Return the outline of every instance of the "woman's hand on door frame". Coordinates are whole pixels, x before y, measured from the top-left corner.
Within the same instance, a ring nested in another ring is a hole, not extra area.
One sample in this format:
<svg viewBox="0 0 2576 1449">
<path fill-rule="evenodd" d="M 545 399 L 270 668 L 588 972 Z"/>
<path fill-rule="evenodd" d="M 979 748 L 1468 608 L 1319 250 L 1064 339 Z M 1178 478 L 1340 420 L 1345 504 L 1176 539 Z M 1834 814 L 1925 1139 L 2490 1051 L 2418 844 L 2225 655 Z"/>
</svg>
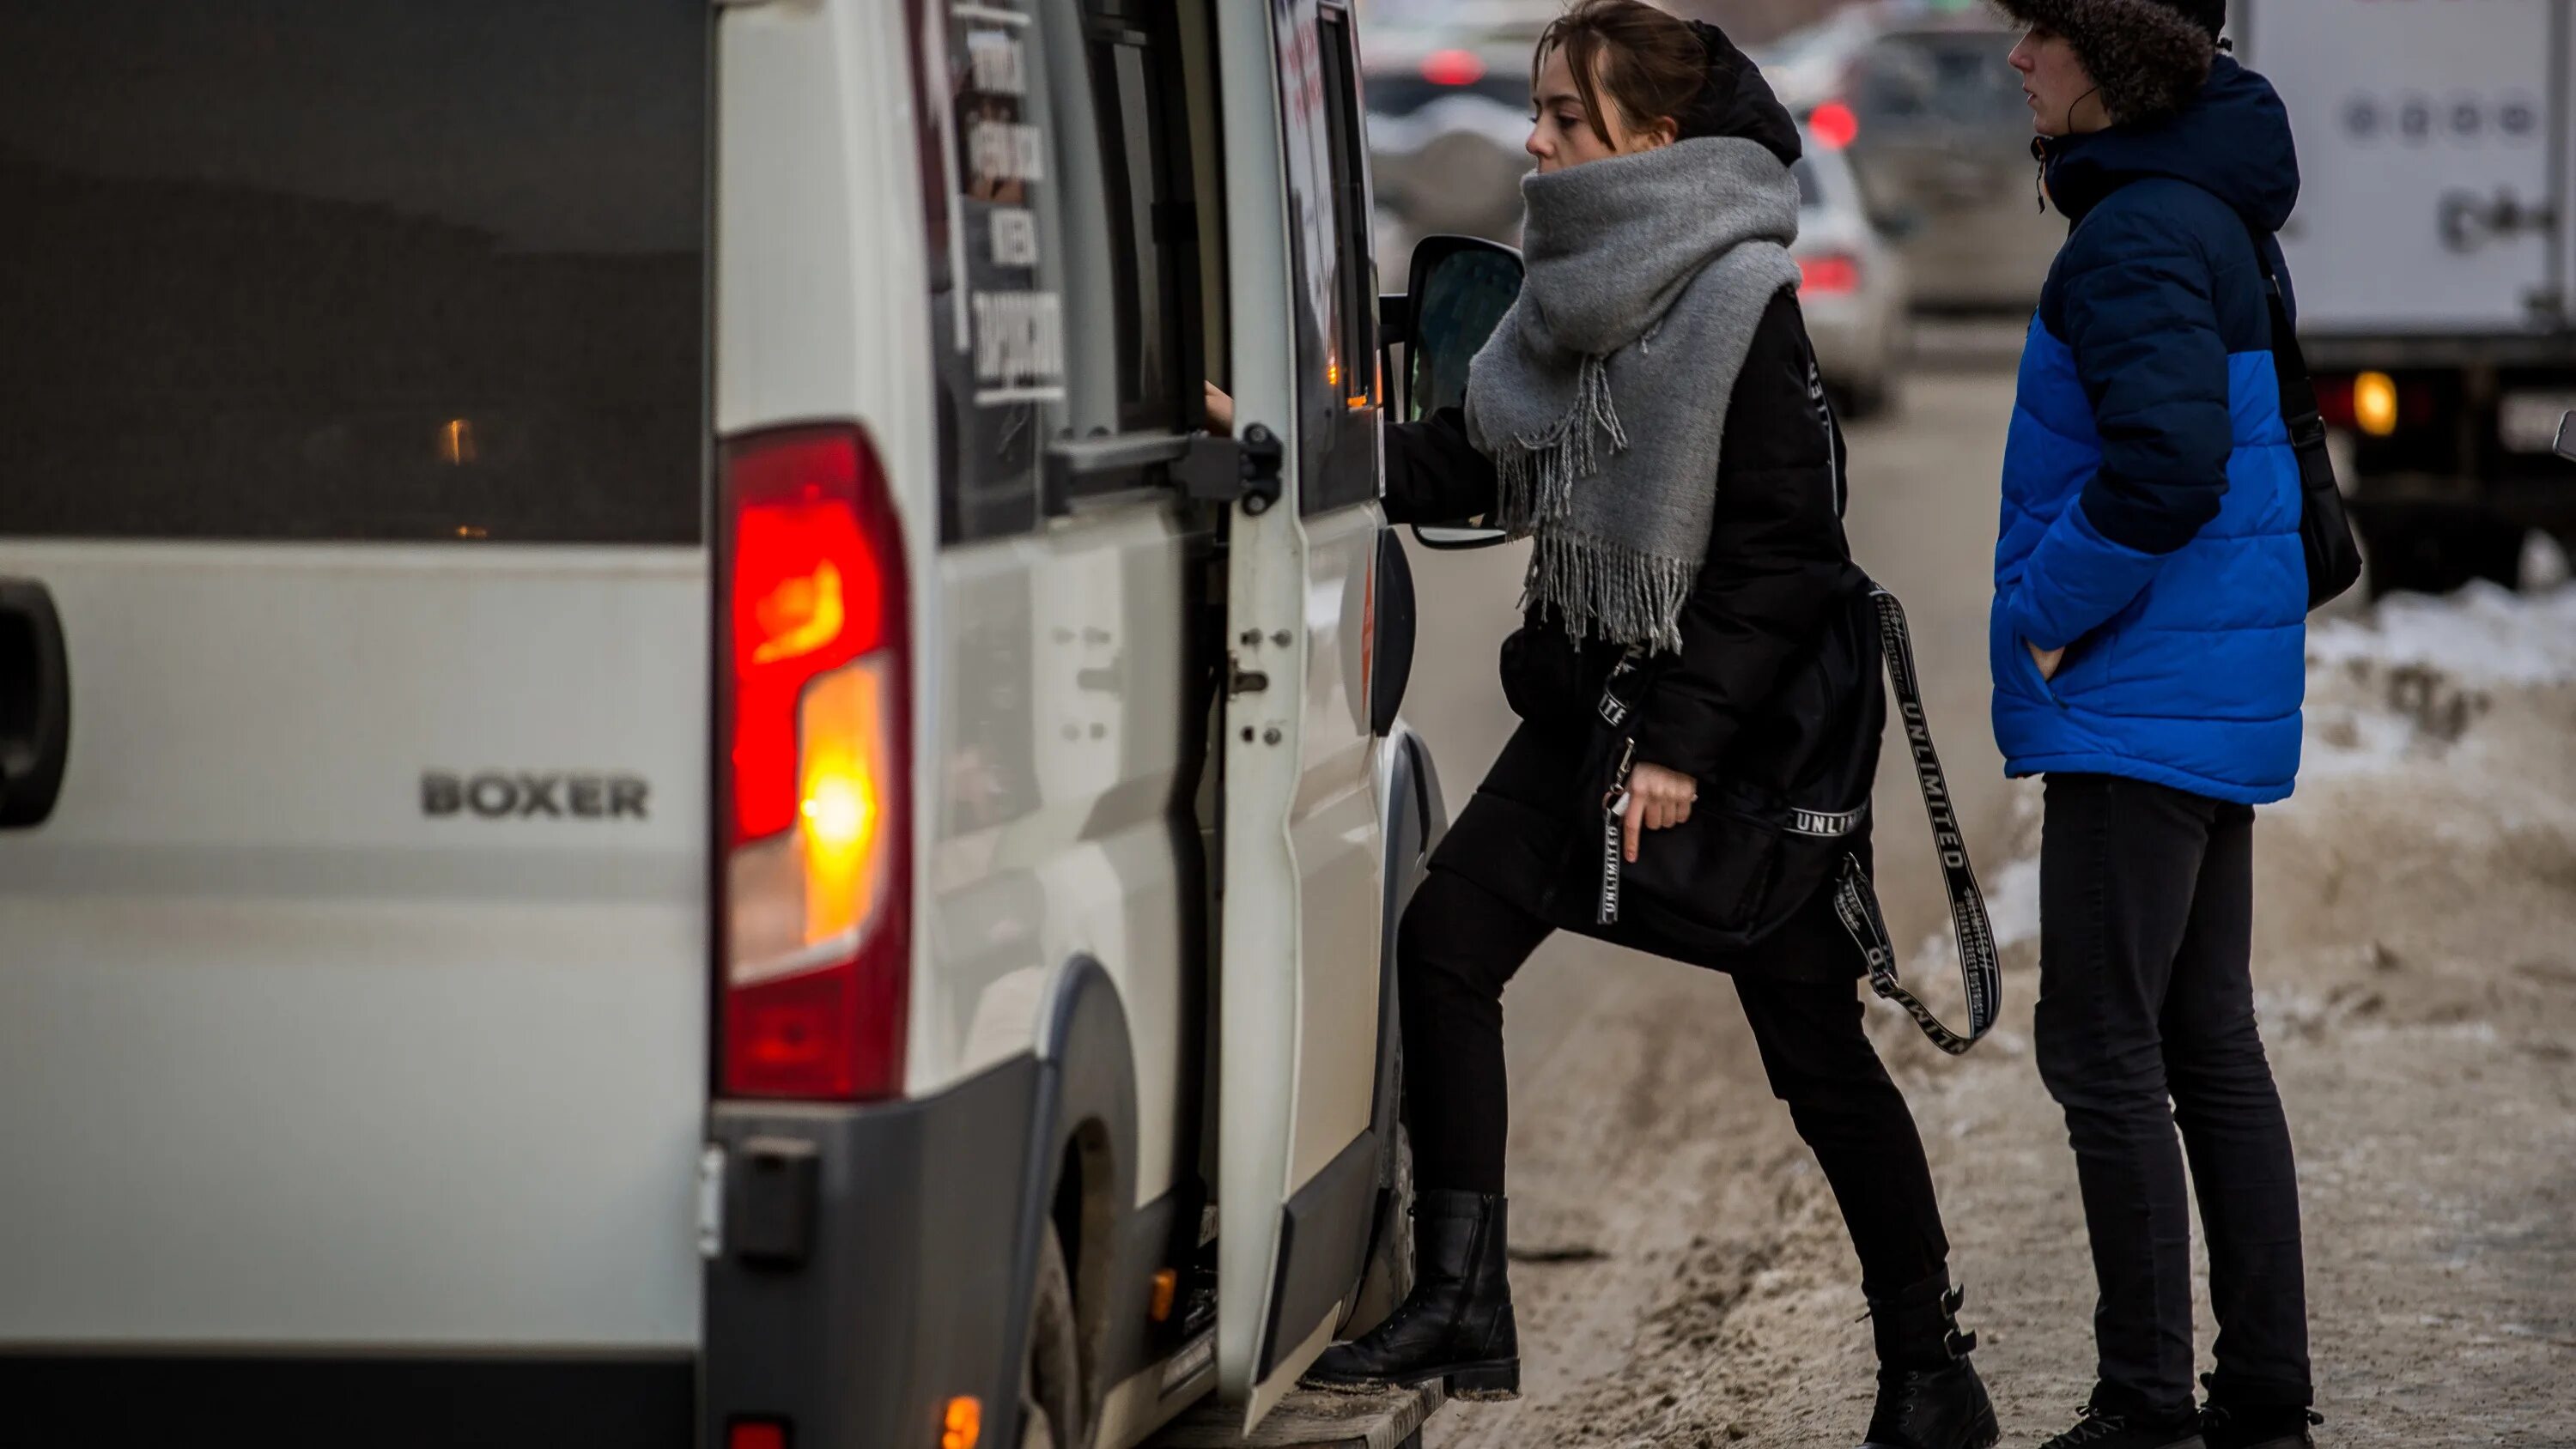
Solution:
<svg viewBox="0 0 2576 1449">
<path fill-rule="evenodd" d="M 1697 781 L 1689 775 L 1647 762 L 1636 763 L 1627 781 L 1628 801 L 1623 821 L 1624 855 L 1629 864 L 1638 860 L 1642 831 L 1667 829 L 1688 821 L 1698 793 Z"/>
</svg>

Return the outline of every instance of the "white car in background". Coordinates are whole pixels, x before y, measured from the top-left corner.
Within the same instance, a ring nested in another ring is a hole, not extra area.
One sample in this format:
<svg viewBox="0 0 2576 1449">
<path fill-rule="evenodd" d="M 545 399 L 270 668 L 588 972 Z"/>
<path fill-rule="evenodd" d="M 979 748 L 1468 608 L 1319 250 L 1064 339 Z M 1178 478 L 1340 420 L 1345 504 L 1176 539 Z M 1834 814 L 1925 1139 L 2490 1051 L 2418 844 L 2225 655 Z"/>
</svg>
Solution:
<svg viewBox="0 0 2576 1449">
<path fill-rule="evenodd" d="M 1846 417 L 1865 418 L 1893 403 L 1896 381 L 1908 349 L 1910 290 L 1905 262 L 1866 212 L 1859 185 L 1842 150 L 1824 143 L 1811 131 L 1804 135 L 1804 154 L 1793 169 L 1802 195 L 1799 236 L 1793 250 L 1801 272 L 1800 305 L 1827 385 Z"/>
<path fill-rule="evenodd" d="M 1866 0 L 1754 53 L 1783 104 L 1813 133 L 1836 143 L 1860 182 L 1868 211 L 1912 265 L 1914 305 L 1926 311 L 2028 314 L 2064 234 L 2063 220 L 2033 205 L 2033 168 L 2029 158 L 2029 118 L 2016 74 L 2005 61 L 2016 35 L 1997 15 L 1958 0 Z"/>
</svg>

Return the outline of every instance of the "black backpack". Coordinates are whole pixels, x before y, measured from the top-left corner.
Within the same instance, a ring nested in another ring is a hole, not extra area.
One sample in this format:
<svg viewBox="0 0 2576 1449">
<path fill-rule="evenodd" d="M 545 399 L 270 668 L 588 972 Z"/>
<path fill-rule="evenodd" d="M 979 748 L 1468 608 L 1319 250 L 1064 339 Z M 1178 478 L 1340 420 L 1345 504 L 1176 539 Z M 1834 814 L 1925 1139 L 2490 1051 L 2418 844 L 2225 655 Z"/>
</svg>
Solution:
<svg viewBox="0 0 2576 1449">
<path fill-rule="evenodd" d="M 1832 882 L 1836 912 L 1864 952 L 1874 991 L 1906 1008 L 1930 1040 L 1952 1054 L 1963 1053 L 1988 1031 L 2000 1005 L 2000 977 L 1990 925 L 1925 720 L 1905 616 L 1896 597 L 1862 577 L 1805 658 L 1789 672 L 1728 753 L 1727 776 L 1706 786 L 1688 821 L 1650 835 L 1634 865 L 1622 859 L 1625 781 L 1635 756 L 1635 712 L 1664 665 L 1623 659 L 1602 690 L 1587 779 L 1597 782 L 1601 809 L 1599 924 L 1628 920 L 1700 950 L 1737 951 L 1760 944 Z M 1882 675 L 1894 685 L 1897 711 L 1941 854 L 1971 1022 L 1964 1037 L 1944 1025 L 1902 985 L 1874 888 L 1850 844 L 1866 828 L 1888 711 Z"/>
</svg>

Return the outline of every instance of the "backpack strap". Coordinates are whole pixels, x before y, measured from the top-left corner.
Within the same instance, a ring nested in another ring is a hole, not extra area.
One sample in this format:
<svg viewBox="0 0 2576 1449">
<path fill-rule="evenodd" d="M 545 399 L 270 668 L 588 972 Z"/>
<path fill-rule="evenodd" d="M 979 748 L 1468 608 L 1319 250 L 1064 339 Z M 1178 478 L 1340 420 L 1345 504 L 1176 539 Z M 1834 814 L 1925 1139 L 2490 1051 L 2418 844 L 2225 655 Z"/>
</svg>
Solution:
<svg viewBox="0 0 2576 1449">
<path fill-rule="evenodd" d="M 1989 1033 L 2002 1001 L 2000 967 L 1990 921 L 1929 730 L 1904 610 L 1893 594 L 1873 584 L 1870 596 L 1879 621 L 1883 658 L 1941 862 L 1957 944 L 1969 1021 L 1965 1037 L 1943 1023 L 1899 981 L 1894 950 L 1871 879 L 1856 857 L 1848 854 L 1834 896 L 1835 911 L 1865 955 L 1873 991 L 1905 1009 L 1930 1041 L 1948 1054 L 1962 1055 Z"/>
</svg>

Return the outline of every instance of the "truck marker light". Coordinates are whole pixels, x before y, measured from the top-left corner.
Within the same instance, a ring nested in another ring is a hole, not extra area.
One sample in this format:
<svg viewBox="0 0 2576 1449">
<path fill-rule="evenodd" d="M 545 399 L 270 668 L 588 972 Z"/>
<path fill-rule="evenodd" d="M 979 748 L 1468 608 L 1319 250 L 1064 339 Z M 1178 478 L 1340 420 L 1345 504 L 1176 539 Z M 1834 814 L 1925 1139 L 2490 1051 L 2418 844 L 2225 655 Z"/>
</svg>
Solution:
<svg viewBox="0 0 2576 1449">
<path fill-rule="evenodd" d="M 949 1401 L 943 1419 L 942 1449 L 974 1449 L 980 1439 L 981 1417 L 980 1400 L 973 1396 L 956 1396 Z"/>
<path fill-rule="evenodd" d="M 1177 1284 L 1177 1270 L 1168 1267 L 1156 1271 L 1151 1277 L 1151 1293 L 1149 1305 L 1149 1320 L 1160 1324 L 1168 1320 L 1175 1304 Z"/>
<path fill-rule="evenodd" d="M 2353 382 L 2353 411 L 2355 420 L 2361 431 L 2375 437 L 2389 437 L 2397 430 L 2400 414 L 2400 398 L 2398 386 L 2390 375 L 2380 372 L 2363 372 Z"/>
<path fill-rule="evenodd" d="M 734 1420 L 727 1428 L 726 1449 L 787 1449 L 789 1438 L 786 1425 L 783 1421 L 766 1419 Z"/>
</svg>

